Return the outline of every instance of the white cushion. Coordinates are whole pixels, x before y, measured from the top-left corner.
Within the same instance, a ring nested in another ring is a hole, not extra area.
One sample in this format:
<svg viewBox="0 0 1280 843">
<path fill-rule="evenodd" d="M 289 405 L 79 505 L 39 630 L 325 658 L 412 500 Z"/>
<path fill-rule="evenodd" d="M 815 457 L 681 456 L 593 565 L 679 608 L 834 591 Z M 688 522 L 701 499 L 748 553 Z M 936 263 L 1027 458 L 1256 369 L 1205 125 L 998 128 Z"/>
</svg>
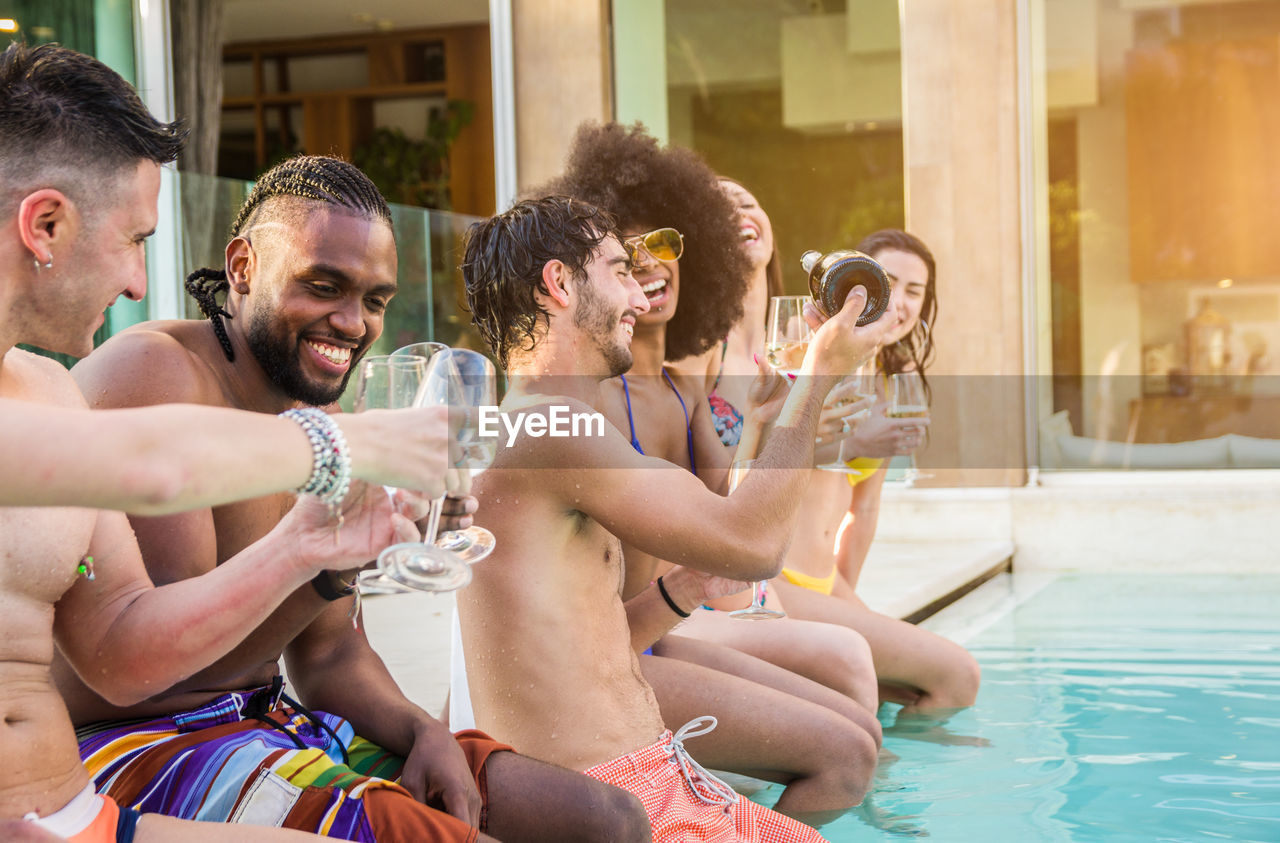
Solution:
<svg viewBox="0 0 1280 843">
<path fill-rule="evenodd" d="M 1041 421 L 1039 430 L 1040 434 L 1040 444 L 1041 468 L 1050 469 L 1057 469 L 1062 467 L 1062 456 L 1058 441 L 1060 437 L 1073 435 L 1068 410 L 1062 410 Z"/>
<path fill-rule="evenodd" d="M 1132 444 L 1072 436 L 1058 436 L 1057 443 L 1064 468 L 1131 469 L 1160 469 L 1225 468 L 1229 466 L 1230 454 L 1226 437 L 1165 444 Z"/>
<path fill-rule="evenodd" d="M 1280 440 L 1230 434 L 1222 438 L 1227 439 L 1232 468 L 1280 468 Z"/>
</svg>

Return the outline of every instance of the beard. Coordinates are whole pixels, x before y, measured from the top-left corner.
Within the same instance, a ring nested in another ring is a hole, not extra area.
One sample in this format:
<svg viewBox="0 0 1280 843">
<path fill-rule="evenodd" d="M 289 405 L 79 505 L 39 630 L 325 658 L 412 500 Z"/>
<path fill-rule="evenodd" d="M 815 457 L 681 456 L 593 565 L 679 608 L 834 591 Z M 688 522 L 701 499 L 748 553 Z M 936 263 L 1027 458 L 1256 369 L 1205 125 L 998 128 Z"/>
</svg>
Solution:
<svg viewBox="0 0 1280 843">
<path fill-rule="evenodd" d="M 302 370 L 297 343 L 273 331 L 269 315 L 261 310 L 254 312 L 247 325 L 246 340 L 251 352 L 271 381 L 289 398 L 313 406 L 326 406 L 337 401 L 345 390 L 349 379 L 363 350 L 353 352 L 351 363 L 339 383 L 317 382 L 308 379 Z"/>
<path fill-rule="evenodd" d="M 589 335 L 600 352 L 609 371 L 609 377 L 616 377 L 627 372 L 632 367 L 633 359 L 631 351 L 623 342 L 612 339 L 622 314 L 611 311 L 597 294 L 591 282 L 588 280 L 579 287 L 582 291 L 579 304 L 573 316 L 574 325 Z"/>
</svg>

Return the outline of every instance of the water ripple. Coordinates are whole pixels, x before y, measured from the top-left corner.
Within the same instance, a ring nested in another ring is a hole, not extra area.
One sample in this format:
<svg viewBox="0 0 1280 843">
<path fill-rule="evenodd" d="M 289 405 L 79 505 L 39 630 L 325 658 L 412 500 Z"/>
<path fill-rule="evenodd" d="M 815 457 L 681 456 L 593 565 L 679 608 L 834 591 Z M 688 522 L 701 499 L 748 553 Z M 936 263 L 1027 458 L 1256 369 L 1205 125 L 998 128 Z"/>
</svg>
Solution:
<svg viewBox="0 0 1280 843">
<path fill-rule="evenodd" d="M 1154 761 L 1165 761 L 1184 756 L 1188 753 L 1181 752 L 1164 753 L 1159 752 L 1142 752 L 1120 755 L 1103 755 L 1099 754 L 1081 755 L 1076 759 L 1081 762 L 1086 763 L 1120 765 L 1136 764 Z"/>
</svg>

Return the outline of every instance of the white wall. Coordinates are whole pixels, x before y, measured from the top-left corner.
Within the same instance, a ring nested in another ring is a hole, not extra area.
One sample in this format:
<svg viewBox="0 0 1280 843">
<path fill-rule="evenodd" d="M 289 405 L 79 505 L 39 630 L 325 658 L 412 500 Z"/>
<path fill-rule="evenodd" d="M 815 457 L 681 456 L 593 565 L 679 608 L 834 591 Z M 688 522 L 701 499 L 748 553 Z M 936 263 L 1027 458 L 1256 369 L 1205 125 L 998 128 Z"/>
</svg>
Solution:
<svg viewBox="0 0 1280 843">
<path fill-rule="evenodd" d="M 943 536 L 954 541 L 1007 540 L 1014 544 L 1014 571 L 1061 571 L 1187 573 L 1231 572 L 1235 573 L 1280 572 L 1280 560 L 1275 549 L 1275 513 L 1280 510 L 1280 470 L 1055 473 L 1041 478 L 1042 485 L 1008 489 L 903 489 L 885 486 L 876 541 L 920 541 Z"/>
</svg>

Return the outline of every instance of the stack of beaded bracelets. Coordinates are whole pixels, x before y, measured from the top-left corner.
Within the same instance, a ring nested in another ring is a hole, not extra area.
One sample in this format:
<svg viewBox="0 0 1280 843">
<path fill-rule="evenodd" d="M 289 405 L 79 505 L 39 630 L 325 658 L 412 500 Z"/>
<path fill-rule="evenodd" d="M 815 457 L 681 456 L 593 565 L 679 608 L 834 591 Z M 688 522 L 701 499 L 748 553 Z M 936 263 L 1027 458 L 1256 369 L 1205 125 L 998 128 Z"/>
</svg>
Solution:
<svg viewBox="0 0 1280 843">
<path fill-rule="evenodd" d="M 338 424 L 326 413 L 318 408 L 308 407 L 292 409 L 279 414 L 292 420 L 302 427 L 310 442 L 313 454 L 313 468 L 307 483 L 297 489 L 298 493 L 315 495 L 331 507 L 339 505 L 348 493 L 351 479 L 351 461 L 346 441 Z"/>
</svg>

